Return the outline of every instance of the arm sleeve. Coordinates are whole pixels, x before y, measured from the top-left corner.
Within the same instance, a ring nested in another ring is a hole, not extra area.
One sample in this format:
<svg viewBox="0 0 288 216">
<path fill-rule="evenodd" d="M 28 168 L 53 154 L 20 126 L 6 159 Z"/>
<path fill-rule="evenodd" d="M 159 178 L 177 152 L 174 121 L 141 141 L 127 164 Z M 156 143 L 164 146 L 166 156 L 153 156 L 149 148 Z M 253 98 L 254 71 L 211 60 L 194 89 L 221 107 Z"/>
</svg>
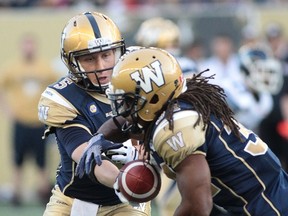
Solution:
<svg viewBox="0 0 288 216">
<path fill-rule="evenodd" d="M 88 141 L 92 136 L 88 131 L 80 127 L 70 127 L 66 128 L 56 128 L 56 135 L 59 143 L 61 143 L 70 157 L 75 149 L 80 145 Z"/>
</svg>

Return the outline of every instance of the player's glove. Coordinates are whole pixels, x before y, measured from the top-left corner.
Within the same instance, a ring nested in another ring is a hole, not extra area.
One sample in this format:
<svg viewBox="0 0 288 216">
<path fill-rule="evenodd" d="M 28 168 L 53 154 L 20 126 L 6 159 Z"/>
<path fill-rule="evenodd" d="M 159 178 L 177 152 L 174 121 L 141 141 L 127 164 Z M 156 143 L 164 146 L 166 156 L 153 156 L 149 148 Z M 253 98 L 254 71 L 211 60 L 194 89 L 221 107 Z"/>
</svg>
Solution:
<svg viewBox="0 0 288 216">
<path fill-rule="evenodd" d="M 131 161 L 138 159 L 139 153 L 137 149 L 132 145 L 131 140 L 129 140 L 123 143 L 123 147 L 117 149 L 113 149 L 106 152 L 107 157 L 111 156 L 111 158 L 114 162 L 118 163 L 125 164 Z"/>
<path fill-rule="evenodd" d="M 115 183 L 114 182 L 113 187 L 115 191 L 115 193 L 118 197 L 122 203 L 127 203 L 129 202 L 125 197 L 120 191 L 119 186 L 118 178 L 117 176 Z"/>
<path fill-rule="evenodd" d="M 95 165 L 101 166 L 102 162 L 101 155 L 103 152 L 108 150 L 122 147 L 124 145 L 121 143 L 116 143 L 109 141 L 104 138 L 103 134 L 97 134 L 91 138 L 88 142 L 88 146 L 86 147 L 84 152 L 76 168 L 76 176 L 79 176 L 81 179 L 84 175 L 85 174 L 90 175 L 94 170 Z"/>
</svg>

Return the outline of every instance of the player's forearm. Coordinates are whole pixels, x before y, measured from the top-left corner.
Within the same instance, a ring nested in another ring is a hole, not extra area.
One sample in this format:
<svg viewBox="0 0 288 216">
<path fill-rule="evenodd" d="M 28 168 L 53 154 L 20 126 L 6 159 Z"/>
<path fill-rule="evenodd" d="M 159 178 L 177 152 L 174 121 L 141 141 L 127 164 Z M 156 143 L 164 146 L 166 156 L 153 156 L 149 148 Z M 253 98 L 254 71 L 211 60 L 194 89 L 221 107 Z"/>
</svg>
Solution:
<svg viewBox="0 0 288 216">
<path fill-rule="evenodd" d="M 187 196 L 187 194 L 184 197 L 182 192 L 181 196 L 182 194 L 182 200 L 180 204 L 177 208 L 174 214 L 174 216 L 180 216 L 184 215 L 191 216 L 209 216 L 211 212 L 213 203 L 212 201 L 212 197 L 210 196 L 204 195 L 208 193 L 206 193 L 205 189 L 201 188 L 197 188 L 193 193 L 189 192 L 188 193 L 191 194 Z"/>
<path fill-rule="evenodd" d="M 192 210 L 189 206 L 179 205 L 174 214 L 174 216 L 184 216 L 182 215 L 189 216 L 209 216 L 211 211 L 212 210 L 207 209 L 203 209 L 201 210 L 197 208 L 194 209 L 193 207 Z"/>
<path fill-rule="evenodd" d="M 176 180 L 178 188 L 182 198 L 181 202 L 174 215 L 176 216 L 181 215 L 194 216 L 209 216 L 212 209 L 213 202 L 212 201 L 211 182 L 211 178 L 209 168 L 206 160 L 204 156 L 199 154 L 187 156 L 175 169 L 176 173 Z M 201 172 L 198 171 L 201 170 Z"/>
<path fill-rule="evenodd" d="M 97 133 L 100 133 L 104 135 L 105 139 L 110 140 L 114 142 L 123 142 L 129 139 L 129 137 L 128 133 L 124 133 L 121 129 L 122 125 L 127 121 L 122 117 L 120 116 L 113 120 L 112 118 L 108 120 L 98 129 Z"/>
<path fill-rule="evenodd" d="M 108 187 L 109 187 L 113 188 L 113 184 L 114 184 L 117 177 L 119 173 L 119 170 L 114 164 L 107 160 L 103 160 L 103 162 L 100 167 L 96 165 L 94 169 L 94 172 L 95 176 L 100 183 Z"/>
</svg>

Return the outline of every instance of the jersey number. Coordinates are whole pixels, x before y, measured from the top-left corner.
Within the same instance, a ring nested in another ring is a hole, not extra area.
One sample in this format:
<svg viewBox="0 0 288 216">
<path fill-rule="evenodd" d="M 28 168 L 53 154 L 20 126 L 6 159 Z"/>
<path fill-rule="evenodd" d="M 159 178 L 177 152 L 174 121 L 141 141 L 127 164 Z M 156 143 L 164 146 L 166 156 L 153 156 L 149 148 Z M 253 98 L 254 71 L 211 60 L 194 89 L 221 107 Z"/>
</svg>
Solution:
<svg viewBox="0 0 288 216">
<path fill-rule="evenodd" d="M 256 136 L 256 140 L 254 141 L 249 140 L 249 141 L 243 150 L 250 154 L 254 156 L 262 155 L 266 153 L 268 149 L 268 147 L 266 143 L 261 140 L 258 136 Z M 250 133 L 252 132 L 241 125 L 239 125 L 240 127 L 240 133 L 246 138 L 248 138 Z"/>
<path fill-rule="evenodd" d="M 73 82 L 73 81 L 67 78 L 65 78 L 58 83 L 53 86 L 54 87 L 57 89 L 63 89 L 68 85 L 72 84 Z"/>
</svg>

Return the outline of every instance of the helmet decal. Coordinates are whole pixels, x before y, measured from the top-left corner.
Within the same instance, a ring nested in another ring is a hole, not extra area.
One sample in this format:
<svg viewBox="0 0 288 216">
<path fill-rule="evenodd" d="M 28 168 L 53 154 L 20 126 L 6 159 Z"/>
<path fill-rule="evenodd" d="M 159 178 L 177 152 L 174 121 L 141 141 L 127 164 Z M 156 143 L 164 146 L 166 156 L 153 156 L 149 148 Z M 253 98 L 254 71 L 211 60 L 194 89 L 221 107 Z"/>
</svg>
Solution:
<svg viewBox="0 0 288 216">
<path fill-rule="evenodd" d="M 89 50 L 93 48 L 93 47 L 97 47 L 112 43 L 112 41 L 108 38 L 95 38 L 97 39 L 89 40 L 88 43 L 88 48 Z"/>
<path fill-rule="evenodd" d="M 160 87 L 164 85 L 166 83 L 165 82 L 161 66 L 161 63 L 157 60 L 150 64 L 151 68 L 147 66 L 141 69 L 143 78 L 140 77 L 140 71 L 138 70 L 132 73 L 131 74 L 131 78 L 137 82 L 141 83 L 140 84 L 141 89 L 146 93 L 153 91 L 152 82 L 154 82 L 157 87 Z"/>
<path fill-rule="evenodd" d="M 91 25 L 94 32 L 95 38 L 99 38 L 101 37 L 101 33 L 100 32 L 99 27 L 95 19 L 91 13 L 90 12 L 87 12 L 83 14 L 86 15 Z"/>
</svg>

